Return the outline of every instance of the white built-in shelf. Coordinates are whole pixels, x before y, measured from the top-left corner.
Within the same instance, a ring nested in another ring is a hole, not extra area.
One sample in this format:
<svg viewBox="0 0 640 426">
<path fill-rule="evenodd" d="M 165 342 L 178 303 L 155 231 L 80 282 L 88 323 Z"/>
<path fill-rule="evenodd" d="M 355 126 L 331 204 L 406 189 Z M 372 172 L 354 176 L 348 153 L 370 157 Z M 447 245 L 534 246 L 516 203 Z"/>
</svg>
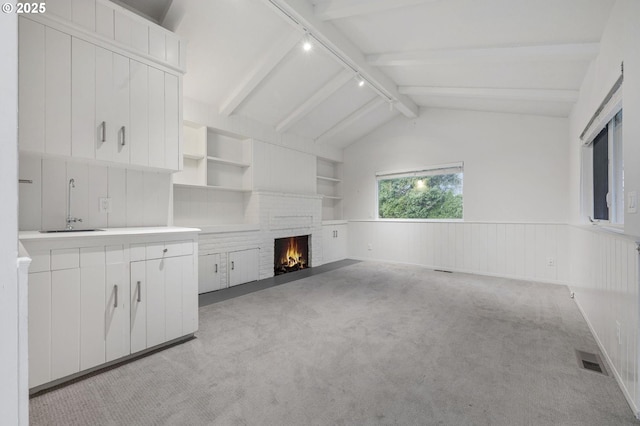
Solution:
<svg viewBox="0 0 640 426">
<path fill-rule="evenodd" d="M 183 157 L 186 159 L 195 160 L 202 160 L 206 157 L 205 156 L 204 154 L 199 154 L 183 153 Z"/>
<path fill-rule="evenodd" d="M 216 190 L 232 192 L 251 192 L 251 189 L 247 189 L 232 187 L 221 186 L 211 185 L 206 185 L 186 184 L 176 183 L 173 187 L 191 188 L 195 188 L 211 190 Z"/>
<path fill-rule="evenodd" d="M 247 168 L 251 166 L 251 164 L 232 160 L 227 159 L 218 157 L 208 156 L 207 159 L 208 161 L 213 163 L 229 165 L 243 168 Z"/>
<path fill-rule="evenodd" d="M 342 197 L 338 196 L 331 196 L 327 195 L 323 195 L 321 196 L 325 199 L 338 200 L 342 200 Z"/>
<path fill-rule="evenodd" d="M 315 177 L 319 180 L 327 181 L 337 183 L 341 182 L 341 179 L 339 179 L 331 177 L 318 175 L 318 176 Z"/>
</svg>

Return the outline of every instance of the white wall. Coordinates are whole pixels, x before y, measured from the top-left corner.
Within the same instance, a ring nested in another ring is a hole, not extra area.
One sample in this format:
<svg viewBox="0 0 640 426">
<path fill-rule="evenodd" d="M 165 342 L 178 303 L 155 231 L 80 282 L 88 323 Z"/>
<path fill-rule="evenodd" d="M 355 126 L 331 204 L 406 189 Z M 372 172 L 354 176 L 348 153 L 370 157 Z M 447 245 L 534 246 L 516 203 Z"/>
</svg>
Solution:
<svg viewBox="0 0 640 426">
<path fill-rule="evenodd" d="M 581 87 L 579 99 L 572 111 L 570 119 L 570 222 L 575 223 L 584 223 L 587 218 L 580 213 L 580 152 L 582 143 L 579 137 L 593 114 L 620 75 L 620 65 L 624 60 L 623 107 L 623 145 L 625 162 L 624 167 L 624 175 L 625 192 L 632 191 L 640 192 L 640 164 L 637 160 L 640 156 L 640 81 L 640 50 L 638 46 L 640 39 L 640 2 L 633 0 L 618 0 L 613 8 L 600 43 L 600 53 L 591 65 Z M 625 213 L 625 234 L 640 236 L 640 214 Z"/>
<path fill-rule="evenodd" d="M 415 121 L 400 116 L 344 150 L 344 214 L 347 219 L 370 219 L 376 216 L 376 190 L 375 171 L 399 170 L 464 161 L 464 221 L 517 222 L 566 222 L 568 205 L 567 200 L 568 123 L 566 119 L 523 115 L 466 111 L 425 109 Z"/>
<path fill-rule="evenodd" d="M 32 180 L 33 184 L 21 184 L 20 189 L 20 230 L 61 229 L 66 226 L 68 183 L 72 177 L 75 181 L 75 187 L 72 191 L 71 212 L 73 216 L 84 219 L 82 223 L 74 224 L 76 228 L 151 226 L 167 226 L 169 222 L 171 183 L 171 174 L 86 164 L 71 160 L 44 158 L 22 154 L 20 158 L 20 178 Z M 100 198 L 111 198 L 111 213 L 100 212 Z"/>
<path fill-rule="evenodd" d="M 27 424 L 28 419 L 20 419 L 21 411 L 19 404 L 19 395 L 26 395 L 27 389 L 20 389 L 18 373 L 20 360 L 18 350 L 18 278 L 16 261 L 18 256 L 17 239 L 17 206 L 18 202 L 17 189 L 17 14 L 3 14 L 0 18 L 0 56 L 2 60 L 0 67 L 0 91 L 2 95 L 0 99 L 0 190 L 3 206 L 0 210 L 0 343 L 0 413 L 2 413 L 2 421 L 12 425 Z"/>
<path fill-rule="evenodd" d="M 314 155 L 259 141 L 254 141 L 253 167 L 254 189 L 258 191 L 268 191 L 308 195 L 316 193 L 316 159 Z"/>
<path fill-rule="evenodd" d="M 419 265 L 435 269 L 564 284 L 568 284 L 569 272 L 568 242 L 566 225 L 561 224 L 442 222 L 423 222 L 359 221 L 355 220 L 348 223 L 348 257 L 353 258 Z"/>
<path fill-rule="evenodd" d="M 595 229 L 592 225 L 570 226 L 569 239 L 569 249 L 571 256 L 571 288 L 575 293 L 575 297 L 597 340 L 613 368 L 616 377 L 637 415 L 640 405 L 640 392 L 638 380 L 638 373 L 640 366 L 638 349 L 639 309 L 638 255 L 635 242 L 640 234 L 640 214 L 625 213 L 624 235 L 618 235 Z M 580 192 L 581 142 L 578 137 L 620 74 L 620 63 L 624 60 L 623 107 L 623 135 L 625 191 L 640 191 L 640 48 L 640 2 L 633 0 L 618 0 L 612 11 L 601 39 L 599 56 L 592 63 L 580 89 L 580 95 L 570 117 L 570 178 L 569 189 L 570 223 L 577 225 L 586 221 L 586 215 L 582 216 Z M 617 324 L 620 324 L 620 342 L 617 336 Z"/>
<path fill-rule="evenodd" d="M 638 258 L 637 245 L 632 239 L 590 227 L 567 226 L 568 230 L 571 259 L 571 289 L 575 294 L 575 299 L 594 335 L 622 389 L 637 416 L 640 405 L 639 372 L 638 330 L 639 318 Z"/>
</svg>

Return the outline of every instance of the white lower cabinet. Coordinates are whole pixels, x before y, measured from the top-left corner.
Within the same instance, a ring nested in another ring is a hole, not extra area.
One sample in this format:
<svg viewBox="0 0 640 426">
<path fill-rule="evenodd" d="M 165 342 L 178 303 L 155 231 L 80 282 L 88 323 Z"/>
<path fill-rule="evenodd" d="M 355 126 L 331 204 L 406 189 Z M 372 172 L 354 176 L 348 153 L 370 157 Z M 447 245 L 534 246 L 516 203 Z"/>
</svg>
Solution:
<svg viewBox="0 0 640 426">
<path fill-rule="evenodd" d="M 124 262 L 120 262 L 106 265 L 106 278 L 105 295 L 106 301 L 105 312 L 106 324 L 105 329 L 106 361 L 108 362 L 130 354 L 129 323 L 129 313 L 130 309 L 128 301 L 129 289 L 129 283 L 126 272 L 126 266 Z"/>
<path fill-rule="evenodd" d="M 218 253 L 212 254 L 200 255 L 198 259 L 198 293 L 200 294 L 222 289 L 226 287 L 226 283 L 222 280 L 221 259 L 221 255 Z"/>
<path fill-rule="evenodd" d="M 87 247 L 55 249 L 46 246 L 56 243 L 44 243 L 36 247 L 37 256 L 33 256 L 33 270 L 29 275 L 29 387 L 33 388 L 101 365 L 195 332 L 198 324 L 197 277 L 196 263 L 197 243 L 196 239 L 174 242 L 156 242 L 145 244 L 96 245 Z M 26 250 L 34 249 L 25 244 Z"/>
<path fill-rule="evenodd" d="M 324 263 L 327 263 L 345 259 L 347 256 L 347 224 L 334 224 L 332 225 L 323 225 L 323 259 Z"/>
<path fill-rule="evenodd" d="M 50 362 L 51 352 L 51 330 L 50 326 L 51 310 L 51 271 L 30 273 L 28 279 L 28 341 L 29 363 L 29 388 L 42 384 L 51 380 L 51 366 Z"/>
<path fill-rule="evenodd" d="M 245 283 L 258 280 L 259 276 L 259 250 L 257 249 L 252 249 L 230 252 L 228 257 L 229 287 Z"/>
<path fill-rule="evenodd" d="M 77 372 L 80 368 L 80 269 L 78 268 L 62 270 L 52 271 L 51 276 L 51 381 Z"/>
<path fill-rule="evenodd" d="M 105 315 L 106 297 L 105 293 L 106 279 L 105 248 L 97 247 L 84 248 L 80 249 L 80 262 L 82 266 L 80 272 L 80 281 L 82 285 L 80 289 L 81 324 L 80 329 L 80 371 L 105 363 Z"/>
<path fill-rule="evenodd" d="M 197 328 L 197 287 L 195 282 L 194 261 L 194 254 L 175 256 L 164 256 L 160 258 L 130 262 L 131 280 L 131 290 L 130 294 L 131 304 L 131 352 L 137 352 L 194 332 Z"/>
</svg>

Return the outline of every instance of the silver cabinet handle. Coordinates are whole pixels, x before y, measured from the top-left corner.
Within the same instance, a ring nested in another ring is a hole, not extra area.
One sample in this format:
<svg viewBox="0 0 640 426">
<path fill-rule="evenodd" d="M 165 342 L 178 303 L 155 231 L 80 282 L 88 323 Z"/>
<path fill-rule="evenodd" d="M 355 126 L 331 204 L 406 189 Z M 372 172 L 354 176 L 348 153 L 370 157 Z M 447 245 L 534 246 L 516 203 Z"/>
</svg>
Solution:
<svg viewBox="0 0 640 426">
<path fill-rule="evenodd" d="M 106 142 L 106 122 L 104 121 L 103 120 L 100 126 L 101 126 L 101 142 Z"/>
<path fill-rule="evenodd" d="M 126 130 L 125 126 L 122 126 L 121 130 L 122 134 L 121 146 L 125 146 L 126 137 Z"/>
<path fill-rule="evenodd" d="M 141 281 L 137 281 L 137 302 L 141 302 L 142 301 L 141 294 Z"/>
<path fill-rule="evenodd" d="M 114 285 L 114 308 L 117 308 L 118 306 L 118 285 Z"/>
<path fill-rule="evenodd" d="M 215 271 L 213 272 L 218 273 L 218 264 L 215 264 Z"/>
<path fill-rule="evenodd" d="M 234 261 L 231 262 L 232 268 L 230 269 L 234 270 L 235 267 L 234 262 Z"/>
</svg>

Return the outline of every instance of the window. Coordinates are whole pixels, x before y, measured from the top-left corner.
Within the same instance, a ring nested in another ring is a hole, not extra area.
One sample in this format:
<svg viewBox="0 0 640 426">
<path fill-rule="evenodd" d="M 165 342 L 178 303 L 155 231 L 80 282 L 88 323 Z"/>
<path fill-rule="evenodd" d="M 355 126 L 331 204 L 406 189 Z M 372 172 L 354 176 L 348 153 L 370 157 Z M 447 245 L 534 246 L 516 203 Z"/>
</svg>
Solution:
<svg viewBox="0 0 640 426">
<path fill-rule="evenodd" d="M 378 197 L 378 217 L 382 219 L 463 219 L 463 166 L 461 162 L 453 165 L 434 166 L 413 171 L 377 173 Z"/>
<path fill-rule="evenodd" d="M 591 159 L 592 185 L 591 192 L 593 200 L 589 216 L 594 220 L 605 221 L 616 224 L 622 224 L 624 220 L 624 175 L 622 153 L 622 111 L 620 110 L 605 125 L 586 147 L 591 150 Z"/>
</svg>

